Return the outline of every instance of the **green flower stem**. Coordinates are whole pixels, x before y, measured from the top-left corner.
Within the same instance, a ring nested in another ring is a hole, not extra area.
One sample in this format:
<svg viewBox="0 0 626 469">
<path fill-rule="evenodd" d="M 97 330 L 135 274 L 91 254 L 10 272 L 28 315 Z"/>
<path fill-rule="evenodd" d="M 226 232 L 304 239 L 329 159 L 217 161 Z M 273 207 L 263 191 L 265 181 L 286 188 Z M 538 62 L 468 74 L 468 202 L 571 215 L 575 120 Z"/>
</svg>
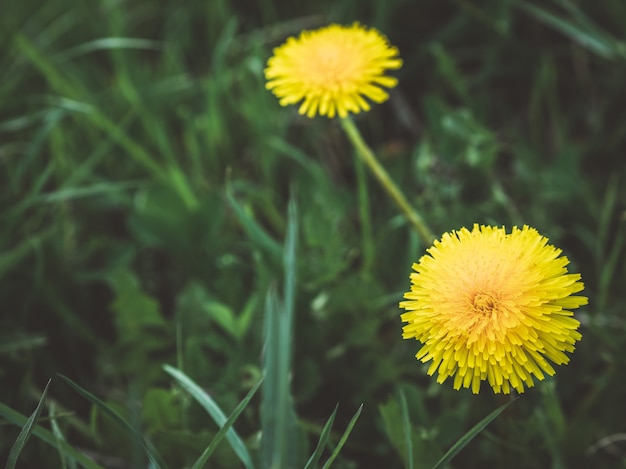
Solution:
<svg viewBox="0 0 626 469">
<path fill-rule="evenodd" d="M 433 234 L 417 211 L 411 206 L 404 195 L 390 177 L 371 150 L 364 141 L 360 133 L 352 121 L 349 117 L 340 119 L 341 124 L 348 137 L 354 146 L 360 158 L 365 162 L 386 191 L 405 215 L 421 237 L 425 244 L 430 245 L 435 238 Z"/>
</svg>

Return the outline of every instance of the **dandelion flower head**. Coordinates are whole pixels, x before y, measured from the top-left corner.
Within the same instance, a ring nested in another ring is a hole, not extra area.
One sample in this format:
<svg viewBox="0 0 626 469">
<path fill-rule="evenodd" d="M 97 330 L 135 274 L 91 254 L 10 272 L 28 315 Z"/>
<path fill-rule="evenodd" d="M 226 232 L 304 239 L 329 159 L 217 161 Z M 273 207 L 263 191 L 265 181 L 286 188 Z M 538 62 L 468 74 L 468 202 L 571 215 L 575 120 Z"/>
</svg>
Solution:
<svg viewBox="0 0 626 469">
<path fill-rule="evenodd" d="M 390 45 L 385 37 L 375 29 L 368 29 L 355 22 L 352 26 L 343 26 L 335 24 L 313 31 L 303 31 L 298 38 L 291 37 L 285 43 L 274 50 L 274 54 L 268 61 L 265 73 L 267 81 L 266 88 L 272 91 L 279 99 L 280 104 L 284 106 L 301 102 L 298 112 L 311 118 L 318 114 L 332 118 L 337 114 L 344 119 L 350 112 L 355 113 L 371 109 L 367 99 L 380 104 L 389 98 L 384 88 L 391 88 L 397 85 L 397 79 L 384 75 L 388 69 L 399 69 L 402 64 L 397 48 Z"/>
<path fill-rule="evenodd" d="M 515 227 L 509 235 L 504 228 L 474 225 L 471 231 L 465 228 L 444 234 L 413 267 L 411 286 L 400 305 L 405 311 L 400 317 L 406 324 L 403 329 L 403 339 L 415 338 L 423 344 L 415 357 L 423 362 L 431 362 L 427 375 L 438 373 L 437 382 L 442 383 L 450 376 L 454 381 L 454 389 L 469 388 L 478 394 L 482 380 L 486 380 L 496 393 L 524 392 L 524 386 L 533 387 L 534 379 L 543 380 L 546 374 L 551 376 L 556 372 L 550 362 L 557 365 L 568 363 L 569 359 L 565 352 L 572 352 L 581 335 L 577 330 L 581 324 L 573 316 L 572 310 L 588 303 L 586 297 L 573 295 L 584 288 L 580 275 L 567 272 L 568 259 L 533 228 L 525 226 L 521 229 Z"/>
</svg>

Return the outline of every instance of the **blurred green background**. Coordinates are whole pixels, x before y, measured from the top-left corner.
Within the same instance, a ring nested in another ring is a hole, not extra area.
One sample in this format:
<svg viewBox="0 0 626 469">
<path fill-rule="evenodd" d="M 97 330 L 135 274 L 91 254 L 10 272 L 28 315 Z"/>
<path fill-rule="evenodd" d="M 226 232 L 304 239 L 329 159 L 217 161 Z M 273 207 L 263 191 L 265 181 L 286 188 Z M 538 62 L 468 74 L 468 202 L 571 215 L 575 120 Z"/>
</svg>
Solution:
<svg viewBox="0 0 626 469">
<path fill-rule="evenodd" d="M 398 302 L 409 287 L 408 273 L 426 248 L 375 181 L 358 163 L 337 121 L 299 117 L 296 107 L 282 108 L 264 87 L 263 68 L 274 47 L 304 29 L 357 21 L 380 29 L 399 50 L 404 62 L 390 100 L 355 118 L 357 125 L 382 162 L 437 234 L 476 223 L 533 226 L 569 257 L 571 271 L 582 273 L 590 303 L 576 313 L 583 337 L 568 366 L 558 368 L 556 377 L 537 384 L 478 436 L 450 465 L 459 468 L 626 467 L 626 271 L 625 236 L 626 214 L 626 4 L 623 0 L 581 1 L 447 0 L 320 0 L 316 2 L 199 0 L 174 1 L 114 0 L 89 2 L 13 0 L 0 4 L 0 402 L 29 416 L 49 377 L 54 378 L 47 398 L 68 441 L 106 467 L 148 467 L 120 429 L 55 376 L 62 372 L 121 412 L 149 437 L 173 469 L 193 462 L 218 428 L 161 368 L 165 362 L 183 369 L 229 413 L 260 377 L 263 348 L 263 307 L 267 290 L 283 277 L 281 259 L 290 193 L 298 206 L 299 237 L 293 341 L 292 393 L 302 433 L 302 454 L 310 454 L 325 421 L 339 403 L 333 445 L 360 404 L 364 409 L 334 468 L 407 468 L 399 391 L 406 396 L 413 434 L 414 468 L 428 468 L 475 423 L 505 401 L 485 385 L 478 396 L 437 384 L 414 357 L 420 343 L 402 340 Z M 57 452 L 33 436 L 20 457 L 18 467 L 61 468 Z M 258 450 L 260 422 L 258 395 L 234 424 L 253 455 Z M 0 419 L 0 452 L 3 462 L 20 429 Z M 224 441 L 207 467 L 242 467 Z"/>
</svg>

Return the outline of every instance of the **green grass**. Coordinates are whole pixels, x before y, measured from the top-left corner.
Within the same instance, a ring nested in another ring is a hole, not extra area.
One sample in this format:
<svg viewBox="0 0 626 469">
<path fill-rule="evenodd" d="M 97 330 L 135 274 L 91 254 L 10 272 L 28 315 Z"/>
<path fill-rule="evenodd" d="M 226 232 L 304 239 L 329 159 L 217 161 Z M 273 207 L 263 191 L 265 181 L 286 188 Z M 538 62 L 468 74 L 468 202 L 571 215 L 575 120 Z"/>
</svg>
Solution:
<svg viewBox="0 0 626 469">
<path fill-rule="evenodd" d="M 147 467 L 148 456 L 103 409 L 112 409 L 168 467 L 191 467 L 211 442 L 227 437 L 212 449 L 207 467 L 243 467 L 226 431 L 162 369 L 173 364 L 222 409 L 222 417 L 240 412 L 232 427 L 257 467 L 272 438 L 260 435 L 270 405 L 288 430 L 296 417 L 297 468 L 311 460 L 338 468 L 432 468 L 472 427 L 505 403 L 485 388 L 479 396 L 436 384 L 414 358 L 418 343 L 402 340 L 398 302 L 409 285 L 408 272 L 427 247 L 356 156 L 338 121 L 298 116 L 295 107 L 282 108 L 264 86 L 263 69 L 273 47 L 305 28 L 358 21 L 378 28 L 399 48 L 404 62 L 390 100 L 353 119 L 365 140 L 435 234 L 477 223 L 534 226 L 570 258 L 572 271 L 581 272 L 590 304 L 577 312 L 583 336 L 568 366 L 527 392 L 468 444 L 449 467 L 624 467 L 624 442 L 605 443 L 623 431 L 626 360 L 623 314 L 626 309 L 626 121 L 621 103 L 626 102 L 626 7 L 623 0 L 584 2 L 574 0 L 453 2 L 348 0 L 300 3 L 283 1 L 91 2 L 25 0 L 6 4 L 0 17 L 0 349 L 0 454 L 4 462 L 42 394 L 43 383 L 53 378 L 36 424 L 15 467 L 74 467 L 72 448 L 85 450 L 96 467 Z M 82 399 L 56 375 L 67 376 L 107 407 Z M 277 379 L 246 398 L 267 369 L 273 359 Z M 287 307 L 292 324 L 271 323 L 283 313 Z M 267 338 L 280 336 L 269 356 Z"/>
</svg>

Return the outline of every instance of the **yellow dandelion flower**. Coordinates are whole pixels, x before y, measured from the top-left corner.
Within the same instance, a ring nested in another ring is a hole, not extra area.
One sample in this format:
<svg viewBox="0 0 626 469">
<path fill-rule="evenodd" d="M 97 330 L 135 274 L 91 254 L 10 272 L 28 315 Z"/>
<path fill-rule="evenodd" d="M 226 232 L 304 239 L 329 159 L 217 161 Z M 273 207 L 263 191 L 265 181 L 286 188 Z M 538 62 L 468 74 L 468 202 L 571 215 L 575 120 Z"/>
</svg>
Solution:
<svg viewBox="0 0 626 469">
<path fill-rule="evenodd" d="M 383 75 L 389 69 L 399 69 L 402 64 L 397 48 L 390 45 L 385 37 L 375 29 L 368 29 L 355 22 L 352 26 L 343 26 L 335 24 L 313 31 L 303 31 L 298 38 L 291 37 L 282 45 L 276 48 L 265 69 L 266 87 L 278 97 L 282 106 L 298 103 L 303 100 L 298 112 L 311 118 L 318 114 L 332 118 L 337 114 L 343 118 L 349 114 L 371 109 L 365 97 L 380 104 L 389 98 L 383 87 L 392 88 L 397 84 L 397 79 Z"/>
<path fill-rule="evenodd" d="M 567 274 L 569 260 L 534 229 L 526 226 L 521 229 L 515 227 L 509 235 L 504 228 L 474 225 L 472 232 L 465 228 L 444 234 L 413 267 L 410 292 L 406 293 L 400 307 L 407 311 L 400 316 L 405 324 L 402 338 L 419 340 L 423 345 L 415 357 L 423 362 L 432 361 L 428 370 L 429 376 L 438 371 L 437 383 L 442 383 L 449 377 L 454 377 L 454 389 L 470 388 L 478 394 L 482 380 L 486 380 L 496 393 L 524 392 L 524 386 L 534 386 L 533 376 L 542 381 L 545 373 L 551 376 L 556 372 L 548 360 L 556 365 L 567 364 L 570 358 L 563 352 L 572 352 L 581 335 L 577 330 L 581 324 L 573 316 L 571 310 L 588 303 L 586 297 L 572 295 L 584 289 L 580 274 Z"/>
</svg>

